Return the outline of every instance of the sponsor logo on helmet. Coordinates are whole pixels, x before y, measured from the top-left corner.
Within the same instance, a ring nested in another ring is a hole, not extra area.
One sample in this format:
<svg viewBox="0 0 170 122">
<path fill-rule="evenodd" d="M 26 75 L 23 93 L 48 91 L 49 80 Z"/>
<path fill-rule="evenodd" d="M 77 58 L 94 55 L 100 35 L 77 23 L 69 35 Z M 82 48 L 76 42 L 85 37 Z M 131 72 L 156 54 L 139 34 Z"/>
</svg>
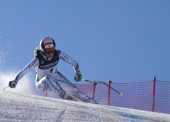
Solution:
<svg viewBox="0 0 170 122">
<path fill-rule="evenodd" d="M 53 43 L 52 39 L 48 37 L 43 40 L 44 44 Z"/>
</svg>

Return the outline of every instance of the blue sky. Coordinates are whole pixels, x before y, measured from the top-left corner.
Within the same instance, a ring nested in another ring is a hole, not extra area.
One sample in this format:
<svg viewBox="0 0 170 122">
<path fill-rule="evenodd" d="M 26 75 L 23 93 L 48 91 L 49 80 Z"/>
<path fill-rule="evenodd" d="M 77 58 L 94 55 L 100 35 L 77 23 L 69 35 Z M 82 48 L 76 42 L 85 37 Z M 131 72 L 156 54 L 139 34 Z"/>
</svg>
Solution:
<svg viewBox="0 0 170 122">
<path fill-rule="evenodd" d="M 105 81 L 110 80 L 118 82 L 140 81 L 151 80 L 154 75 L 160 80 L 170 80 L 170 0 L 137 0 L 80 0 L 23 0 L 5 0 L 0 2 L 0 13 L 1 17 L 0 22 L 0 71 L 5 72 L 16 71 L 16 75 L 33 57 L 33 51 L 39 44 L 40 39 L 47 36 L 51 36 L 57 42 L 57 49 L 59 49 L 71 56 L 79 63 L 84 78 L 92 80 L 98 80 Z M 73 82 L 74 71 L 70 65 L 60 61 L 58 66 L 58 70 L 65 74 Z M 34 80 L 34 70 L 32 77 Z"/>
</svg>

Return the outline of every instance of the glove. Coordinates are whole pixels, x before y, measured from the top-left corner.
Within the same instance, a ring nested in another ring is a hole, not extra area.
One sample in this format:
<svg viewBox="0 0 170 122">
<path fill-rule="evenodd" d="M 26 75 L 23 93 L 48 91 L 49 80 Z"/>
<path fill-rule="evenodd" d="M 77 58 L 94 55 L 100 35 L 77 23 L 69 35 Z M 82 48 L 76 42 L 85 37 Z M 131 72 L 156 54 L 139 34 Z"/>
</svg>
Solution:
<svg viewBox="0 0 170 122">
<path fill-rule="evenodd" d="M 77 82 L 82 80 L 82 76 L 81 73 L 76 73 L 74 77 L 75 81 Z"/>
<path fill-rule="evenodd" d="M 9 82 L 9 87 L 11 88 L 15 88 L 17 84 L 17 80 L 14 80 Z"/>
</svg>

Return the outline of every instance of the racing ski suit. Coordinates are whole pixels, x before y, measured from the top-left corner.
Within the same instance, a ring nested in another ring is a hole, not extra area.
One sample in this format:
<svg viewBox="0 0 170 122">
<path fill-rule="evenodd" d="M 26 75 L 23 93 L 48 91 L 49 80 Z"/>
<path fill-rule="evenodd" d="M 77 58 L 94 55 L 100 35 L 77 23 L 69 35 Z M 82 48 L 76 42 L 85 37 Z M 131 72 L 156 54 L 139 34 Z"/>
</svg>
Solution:
<svg viewBox="0 0 170 122">
<path fill-rule="evenodd" d="M 42 51 L 37 49 L 35 52 L 35 56 L 33 60 L 28 64 L 26 65 L 24 69 L 19 72 L 15 79 L 15 80 L 19 81 L 22 77 L 33 69 L 35 68 L 36 74 L 36 88 L 44 92 L 45 91 L 53 91 L 57 93 L 60 98 L 65 99 L 77 101 L 79 101 L 91 103 L 96 103 L 96 101 L 83 93 L 79 90 L 78 90 L 76 86 L 67 79 L 63 74 L 58 71 L 57 70 L 57 65 L 59 60 L 61 59 L 70 64 L 71 64 L 76 72 L 76 73 L 80 73 L 80 71 L 78 63 L 72 58 L 60 50 L 55 50 L 53 57 L 51 60 L 47 60 L 46 56 L 45 55 Z"/>
</svg>

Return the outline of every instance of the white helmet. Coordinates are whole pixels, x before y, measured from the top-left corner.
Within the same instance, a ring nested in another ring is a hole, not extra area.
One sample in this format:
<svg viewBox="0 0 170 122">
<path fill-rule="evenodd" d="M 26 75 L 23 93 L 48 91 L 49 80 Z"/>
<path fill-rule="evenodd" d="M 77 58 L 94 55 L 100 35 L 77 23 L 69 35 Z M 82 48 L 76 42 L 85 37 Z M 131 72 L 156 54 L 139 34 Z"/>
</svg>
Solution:
<svg viewBox="0 0 170 122">
<path fill-rule="evenodd" d="M 50 37 L 46 37 L 44 38 L 40 41 L 40 45 L 39 46 L 41 50 L 45 53 L 46 48 L 47 49 L 51 49 L 52 47 L 54 50 L 56 45 L 54 39 Z"/>
</svg>

